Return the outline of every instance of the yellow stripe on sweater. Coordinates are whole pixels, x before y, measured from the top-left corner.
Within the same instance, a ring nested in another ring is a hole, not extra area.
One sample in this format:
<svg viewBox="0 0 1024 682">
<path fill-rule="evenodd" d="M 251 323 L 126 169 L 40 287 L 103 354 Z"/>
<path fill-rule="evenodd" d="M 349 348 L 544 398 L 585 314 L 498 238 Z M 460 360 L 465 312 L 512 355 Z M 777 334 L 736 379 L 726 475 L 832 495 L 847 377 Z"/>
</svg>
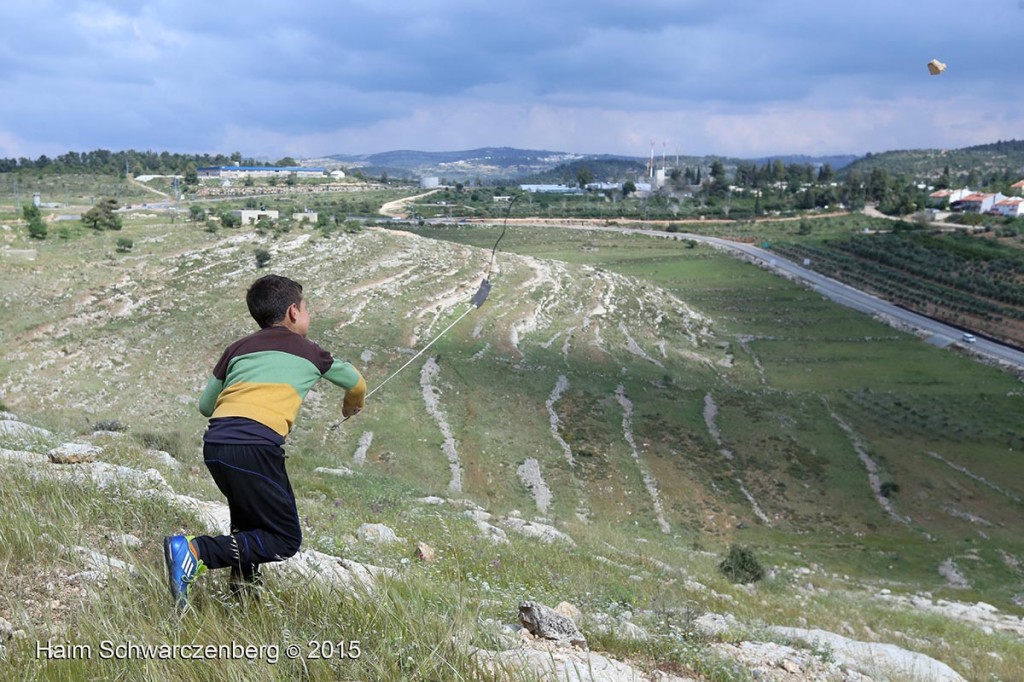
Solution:
<svg viewBox="0 0 1024 682">
<path fill-rule="evenodd" d="M 287 436 L 293 425 L 302 402 L 301 397 L 290 384 L 238 382 L 223 389 L 218 398 L 212 418 L 231 417 L 245 417 L 263 424 L 283 436 Z"/>
</svg>

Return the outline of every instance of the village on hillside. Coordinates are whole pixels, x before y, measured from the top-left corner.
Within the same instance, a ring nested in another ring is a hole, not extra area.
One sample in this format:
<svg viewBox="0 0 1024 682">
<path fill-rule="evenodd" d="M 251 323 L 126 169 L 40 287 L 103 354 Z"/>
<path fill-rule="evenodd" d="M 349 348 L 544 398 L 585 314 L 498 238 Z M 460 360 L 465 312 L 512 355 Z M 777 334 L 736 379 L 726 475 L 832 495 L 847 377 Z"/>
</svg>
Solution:
<svg viewBox="0 0 1024 682">
<path fill-rule="evenodd" d="M 929 202 L 934 207 L 942 207 L 954 212 L 973 213 L 995 215 L 1014 218 L 1024 216 L 1024 196 L 1006 196 L 1001 193 L 987 193 L 973 191 L 966 187 L 961 189 L 944 189 L 933 192 L 929 195 Z M 1019 194 L 1024 194 L 1024 179 L 1010 186 Z"/>
</svg>

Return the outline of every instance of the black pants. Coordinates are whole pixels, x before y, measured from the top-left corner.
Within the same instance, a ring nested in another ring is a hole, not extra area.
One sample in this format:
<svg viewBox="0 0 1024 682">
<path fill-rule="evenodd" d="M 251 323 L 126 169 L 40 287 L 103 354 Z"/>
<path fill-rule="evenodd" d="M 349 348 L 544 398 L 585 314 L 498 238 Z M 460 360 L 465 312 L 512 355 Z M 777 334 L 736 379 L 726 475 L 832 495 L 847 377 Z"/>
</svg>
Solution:
<svg viewBox="0 0 1024 682">
<path fill-rule="evenodd" d="M 194 542 L 201 560 L 211 569 L 230 567 L 243 577 L 251 577 L 259 564 L 284 560 L 295 554 L 301 545 L 302 535 L 295 500 L 285 467 L 282 448 L 271 446 L 235 445 L 204 443 L 205 463 L 218 487 L 227 499 L 230 512 L 230 536 L 197 536 Z"/>
</svg>

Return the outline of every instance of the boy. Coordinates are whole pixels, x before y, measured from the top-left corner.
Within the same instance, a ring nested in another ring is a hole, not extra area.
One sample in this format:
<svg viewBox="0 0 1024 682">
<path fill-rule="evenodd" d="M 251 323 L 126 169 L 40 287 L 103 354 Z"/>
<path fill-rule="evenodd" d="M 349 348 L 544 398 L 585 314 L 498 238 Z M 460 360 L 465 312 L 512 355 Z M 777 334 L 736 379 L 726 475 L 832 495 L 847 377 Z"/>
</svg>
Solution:
<svg viewBox="0 0 1024 682">
<path fill-rule="evenodd" d="M 342 413 L 346 418 L 359 412 L 364 404 L 366 385 L 361 375 L 350 363 L 334 360 L 331 355 L 306 337 L 311 319 L 300 283 L 279 275 L 267 275 L 255 281 L 246 292 L 247 307 L 261 330 L 230 344 L 219 359 L 198 404 L 201 414 L 211 418 L 204 439 L 204 461 L 219 489 L 226 496 L 230 511 L 230 535 L 216 537 L 175 535 L 163 539 L 171 593 L 179 609 L 187 608 L 190 585 L 203 570 L 231 567 L 231 584 L 236 591 L 259 581 L 259 564 L 283 560 L 297 553 L 301 543 L 301 528 L 292 489 L 285 468 L 284 443 L 307 391 L 322 377 L 346 390 Z"/>
</svg>

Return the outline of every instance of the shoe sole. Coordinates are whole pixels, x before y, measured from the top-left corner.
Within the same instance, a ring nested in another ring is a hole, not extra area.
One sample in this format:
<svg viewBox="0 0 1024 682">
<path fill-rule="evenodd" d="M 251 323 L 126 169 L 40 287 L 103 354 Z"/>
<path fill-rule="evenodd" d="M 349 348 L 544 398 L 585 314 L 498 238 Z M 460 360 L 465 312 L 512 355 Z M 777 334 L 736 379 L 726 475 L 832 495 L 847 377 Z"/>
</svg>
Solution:
<svg viewBox="0 0 1024 682">
<path fill-rule="evenodd" d="M 170 537 L 164 537 L 165 562 L 168 579 L 168 587 L 172 597 L 177 605 L 180 599 L 180 594 L 176 588 L 175 581 L 173 577 L 173 571 L 174 563 Z"/>
</svg>

